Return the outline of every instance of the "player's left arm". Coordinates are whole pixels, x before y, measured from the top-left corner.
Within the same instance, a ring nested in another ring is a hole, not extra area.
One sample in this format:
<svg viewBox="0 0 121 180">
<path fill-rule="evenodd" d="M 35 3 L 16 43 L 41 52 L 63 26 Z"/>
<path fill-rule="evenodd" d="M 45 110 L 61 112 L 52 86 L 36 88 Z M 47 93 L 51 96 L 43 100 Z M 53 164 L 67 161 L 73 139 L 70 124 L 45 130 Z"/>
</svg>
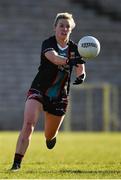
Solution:
<svg viewBox="0 0 121 180">
<path fill-rule="evenodd" d="M 82 84 L 84 81 L 86 77 L 85 64 L 77 64 L 79 65 L 75 67 L 76 78 L 73 84 L 75 85 Z"/>
</svg>

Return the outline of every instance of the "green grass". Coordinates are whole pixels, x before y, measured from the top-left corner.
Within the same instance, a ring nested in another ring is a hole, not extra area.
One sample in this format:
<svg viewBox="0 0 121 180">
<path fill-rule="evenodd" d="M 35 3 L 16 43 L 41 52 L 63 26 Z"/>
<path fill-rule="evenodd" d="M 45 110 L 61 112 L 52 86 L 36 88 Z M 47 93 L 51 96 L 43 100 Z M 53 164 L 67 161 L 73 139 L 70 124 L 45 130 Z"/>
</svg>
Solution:
<svg viewBox="0 0 121 180">
<path fill-rule="evenodd" d="M 1 132 L 0 135 L 0 178 L 3 179 L 35 179 L 33 178 L 40 179 L 90 179 L 121 179 L 121 133 L 64 133 L 62 132 L 58 135 L 56 147 L 52 150 L 48 150 L 45 145 L 45 141 L 44 134 L 38 132 L 33 134 L 31 144 L 29 148 L 23 161 L 21 170 L 18 172 L 10 172 L 9 170 L 11 166 L 15 149 L 16 141 L 18 136 L 18 132 Z"/>
</svg>

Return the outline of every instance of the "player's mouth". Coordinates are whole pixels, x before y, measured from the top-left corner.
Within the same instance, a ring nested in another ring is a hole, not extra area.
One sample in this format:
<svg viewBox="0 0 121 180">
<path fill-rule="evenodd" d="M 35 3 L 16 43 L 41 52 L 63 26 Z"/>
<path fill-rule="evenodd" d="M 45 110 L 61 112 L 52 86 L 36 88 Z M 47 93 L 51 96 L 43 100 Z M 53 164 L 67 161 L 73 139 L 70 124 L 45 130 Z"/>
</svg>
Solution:
<svg viewBox="0 0 121 180">
<path fill-rule="evenodd" d="M 65 32 L 61 32 L 61 35 L 66 36 L 68 34 Z"/>
</svg>

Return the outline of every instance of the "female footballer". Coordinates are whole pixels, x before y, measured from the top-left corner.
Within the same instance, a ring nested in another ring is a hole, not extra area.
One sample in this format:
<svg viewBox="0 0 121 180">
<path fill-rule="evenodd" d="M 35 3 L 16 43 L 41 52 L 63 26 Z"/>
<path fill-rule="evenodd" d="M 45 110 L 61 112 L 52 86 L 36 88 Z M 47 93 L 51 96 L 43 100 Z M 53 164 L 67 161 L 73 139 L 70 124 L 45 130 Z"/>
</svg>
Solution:
<svg viewBox="0 0 121 180">
<path fill-rule="evenodd" d="M 55 146 L 56 142 L 56 137 L 59 129 L 63 121 L 66 111 L 68 103 L 68 98 L 70 86 L 71 73 L 74 66 L 76 70 L 76 81 L 72 84 L 80 84 L 84 81 L 85 77 L 85 67 L 84 62 L 78 53 L 77 46 L 74 42 L 70 40 L 70 35 L 75 25 L 74 18 L 73 20 L 72 14 L 67 13 L 59 13 L 56 17 L 54 23 L 54 35 L 43 41 L 41 51 L 41 60 L 39 68 L 37 73 L 34 79 L 28 92 L 26 101 L 25 105 L 24 118 L 23 126 L 21 131 L 17 142 L 15 155 L 13 164 L 11 170 L 15 171 L 20 169 L 22 160 L 26 152 L 30 142 L 33 131 L 39 118 L 40 112 L 44 111 L 45 117 L 45 125 L 44 129 L 46 141 L 47 149 L 51 149 Z"/>
</svg>

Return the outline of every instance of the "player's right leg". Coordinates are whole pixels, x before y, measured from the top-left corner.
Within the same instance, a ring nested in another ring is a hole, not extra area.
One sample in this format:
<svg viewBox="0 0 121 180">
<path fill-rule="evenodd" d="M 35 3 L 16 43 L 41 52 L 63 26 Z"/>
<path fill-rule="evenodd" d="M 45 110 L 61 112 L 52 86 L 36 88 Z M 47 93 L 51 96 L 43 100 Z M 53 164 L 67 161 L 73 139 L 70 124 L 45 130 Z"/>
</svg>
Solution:
<svg viewBox="0 0 121 180">
<path fill-rule="evenodd" d="M 19 169 L 21 164 L 22 159 L 29 145 L 31 138 L 31 136 L 35 127 L 36 124 L 39 118 L 40 112 L 42 111 L 42 107 L 41 103 L 36 100 L 32 99 L 28 99 L 26 102 L 25 106 L 24 117 L 24 121 L 22 129 L 18 138 L 17 144 L 16 146 L 16 150 L 14 158 L 13 166 L 12 166 L 11 170 L 15 171 Z"/>
</svg>

